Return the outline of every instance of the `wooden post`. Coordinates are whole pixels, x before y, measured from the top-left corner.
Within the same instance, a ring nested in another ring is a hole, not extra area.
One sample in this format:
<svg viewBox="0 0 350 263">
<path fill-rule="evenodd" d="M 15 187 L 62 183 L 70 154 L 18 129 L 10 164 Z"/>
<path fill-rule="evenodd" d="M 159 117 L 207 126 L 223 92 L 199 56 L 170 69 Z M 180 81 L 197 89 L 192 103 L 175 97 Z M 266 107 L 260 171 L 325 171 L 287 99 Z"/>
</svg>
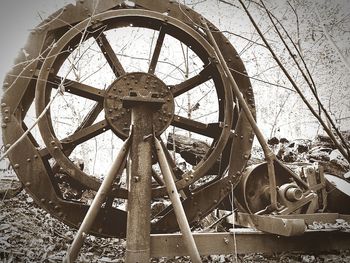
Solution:
<svg viewBox="0 0 350 263">
<path fill-rule="evenodd" d="M 150 256 L 150 220 L 151 188 L 152 166 L 152 155 L 153 133 L 153 112 L 152 108 L 141 104 L 137 104 L 132 107 L 132 135 L 131 133 L 132 143 L 130 153 L 130 162 L 128 162 L 129 177 L 128 188 L 129 189 L 128 202 L 127 230 L 126 237 L 127 241 L 126 248 L 126 263 L 138 263 L 149 262 Z"/>
</svg>

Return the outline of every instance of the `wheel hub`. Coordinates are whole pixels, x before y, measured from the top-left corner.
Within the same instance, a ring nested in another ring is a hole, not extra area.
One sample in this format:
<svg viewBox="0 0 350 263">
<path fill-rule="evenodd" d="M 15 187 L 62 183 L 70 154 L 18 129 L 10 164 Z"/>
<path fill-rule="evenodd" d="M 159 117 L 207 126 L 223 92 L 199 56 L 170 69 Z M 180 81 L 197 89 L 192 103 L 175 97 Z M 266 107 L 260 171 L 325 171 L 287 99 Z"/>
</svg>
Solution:
<svg viewBox="0 0 350 263">
<path fill-rule="evenodd" d="M 151 96 L 156 97 L 165 101 L 163 105 L 154 113 L 153 120 L 154 129 L 156 134 L 159 135 L 169 126 L 173 118 L 174 112 L 174 99 L 172 94 L 167 87 L 165 83 L 155 76 L 147 73 L 135 72 L 137 73 L 129 73 L 119 78 L 111 84 L 105 95 L 104 106 L 107 121 L 110 125 L 114 133 L 125 138 L 128 136 L 131 122 L 131 114 L 130 109 L 124 106 L 123 103 L 124 98 L 137 94 L 146 98 Z"/>
</svg>

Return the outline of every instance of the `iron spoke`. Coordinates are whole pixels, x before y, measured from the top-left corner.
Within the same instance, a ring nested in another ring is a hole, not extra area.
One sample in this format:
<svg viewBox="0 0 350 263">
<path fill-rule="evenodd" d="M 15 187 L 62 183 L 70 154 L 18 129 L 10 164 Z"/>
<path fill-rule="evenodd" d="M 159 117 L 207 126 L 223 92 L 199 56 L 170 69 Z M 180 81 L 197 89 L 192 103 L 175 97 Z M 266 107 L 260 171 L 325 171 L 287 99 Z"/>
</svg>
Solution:
<svg viewBox="0 0 350 263">
<path fill-rule="evenodd" d="M 186 80 L 183 82 L 173 86 L 170 89 L 173 94 L 174 97 L 176 97 L 208 81 L 212 76 L 211 77 L 211 72 L 212 68 L 210 63 L 198 74 L 191 78 Z"/>
<path fill-rule="evenodd" d="M 221 135 L 222 130 L 221 123 L 211 123 L 207 124 L 193 120 L 180 116 L 176 115 L 175 114 L 172 123 L 172 125 L 179 128 L 192 132 L 212 138 L 216 138 Z"/>
<path fill-rule="evenodd" d="M 79 96 L 92 100 L 96 101 L 101 102 L 104 100 L 104 90 L 99 89 L 79 82 L 67 79 L 65 79 L 62 84 L 65 88 L 65 92 L 66 92 Z M 58 83 L 57 84 L 53 84 L 52 88 L 58 88 L 61 82 L 61 78 L 57 76 L 54 79 L 54 83 Z"/>
<path fill-rule="evenodd" d="M 88 127 L 83 128 L 77 131 L 71 135 L 61 140 L 62 150 L 66 153 L 64 154 L 69 155 L 76 146 L 85 142 L 92 138 L 97 136 L 110 129 L 110 128 L 106 120 L 105 120 L 98 122 Z M 42 148 L 44 149 L 40 150 L 40 155 L 44 158 L 49 156 L 50 154 L 47 148 Z"/>
<path fill-rule="evenodd" d="M 102 52 L 110 66 L 116 76 L 119 77 L 125 74 L 125 71 L 123 67 L 112 48 L 105 34 L 101 33 L 97 38 L 96 36 L 96 40 Z"/>
<path fill-rule="evenodd" d="M 148 73 L 153 74 L 154 74 L 155 70 L 159 57 L 164 40 L 165 36 L 165 31 L 162 27 L 159 32 L 158 38 L 156 44 L 149 67 Z"/>
</svg>

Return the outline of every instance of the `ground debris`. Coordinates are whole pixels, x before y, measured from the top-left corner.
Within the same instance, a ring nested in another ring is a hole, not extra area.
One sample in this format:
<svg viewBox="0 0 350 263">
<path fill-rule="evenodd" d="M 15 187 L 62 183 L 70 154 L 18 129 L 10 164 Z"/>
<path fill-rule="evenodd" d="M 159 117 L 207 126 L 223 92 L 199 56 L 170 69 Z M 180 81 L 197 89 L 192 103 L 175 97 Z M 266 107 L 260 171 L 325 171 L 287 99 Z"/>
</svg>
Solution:
<svg viewBox="0 0 350 263">
<path fill-rule="evenodd" d="M 27 202 L 30 198 L 26 193 L 22 192 L 17 196 L 8 200 L 3 200 L 0 204 L 1 213 L 0 218 L 0 262 L 37 262 L 52 263 L 61 262 L 68 248 L 72 241 L 76 231 L 63 224 L 38 207 L 32 202 Z M 85 242 L 77 262 L 120 263 L 125 261 L 125 240 L 114 238 L 100 238 L 88 235 Z M 254 262 L 350 262 L 350 251 L 345 251 L 338 254 L 316 255 L 302 255 L 295 253 L 284 253 L 273 255 L 266 255 L 259 253 L 244 255 L 237 255 L 237 262 L 247 263 Z M 201 257 L 203 262 L 236 262 L 236 258 L 233 252 L 232 255 L 214 255 Z M 187 257 L 175 257 L 173 258 L 162 258 L 152 259 L 151 262 L 156 263 L 180 262 L 187 263 L 192 261 Z M 339 220 L 333 226 L 345 229 L 345 221 Z"/>
</svg>

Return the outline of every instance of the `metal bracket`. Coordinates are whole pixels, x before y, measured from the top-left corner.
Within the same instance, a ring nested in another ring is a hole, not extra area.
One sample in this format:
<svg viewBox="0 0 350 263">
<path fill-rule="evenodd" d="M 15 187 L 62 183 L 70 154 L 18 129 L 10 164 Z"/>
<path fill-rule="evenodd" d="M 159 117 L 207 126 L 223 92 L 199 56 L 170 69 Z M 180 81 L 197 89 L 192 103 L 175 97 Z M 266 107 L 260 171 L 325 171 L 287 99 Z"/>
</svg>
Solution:
<svg viewBox="0 0 350 263">
<path fill-rule="evenodd" d="M 241 226 L 254 228 L 258 230 L 273 234 L 284 236 L 296 236 L 304 234 L 305 230 L 305 223 L 303 219 L 294 219 L 292 218 L 288 219 L 280 217 L 276 217 L 271 215 L 258 215 L 243 213 L 237 213 L 236 217 L 236 221 L 235 223 Z M 230 217 L 227 219 L 230 220 Z"/>
</svg>

